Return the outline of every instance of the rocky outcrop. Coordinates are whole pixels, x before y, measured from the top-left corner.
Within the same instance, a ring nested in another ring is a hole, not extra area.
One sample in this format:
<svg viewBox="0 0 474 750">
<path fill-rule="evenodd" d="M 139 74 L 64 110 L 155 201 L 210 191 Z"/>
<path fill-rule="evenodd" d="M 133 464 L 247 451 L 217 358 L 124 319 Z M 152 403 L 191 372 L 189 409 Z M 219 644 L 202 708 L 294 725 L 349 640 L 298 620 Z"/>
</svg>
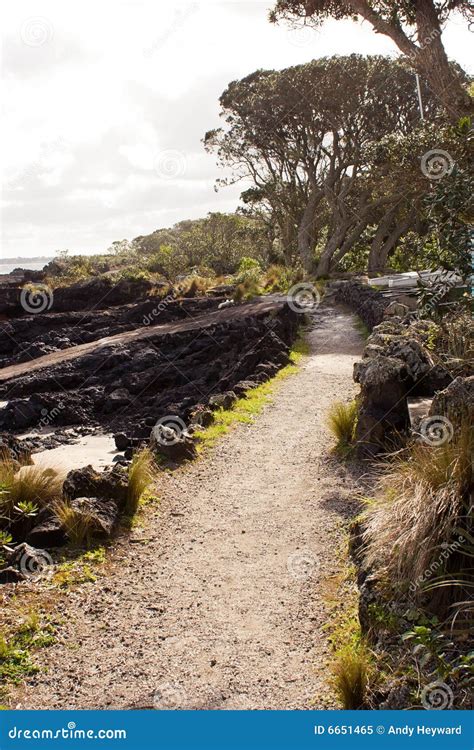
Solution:
<svg viewBox="0 0 474 750">
<path fill-rule="evenodd" d="M 4 275 L 0 275 L 0 315 L 6 316 L 21 314 L 25 311 L 21 308 L 21 292 L 23 287 L 27 284 L 44 283 L 45 275 L 43 271 L 35 271 L 18 268 L 8 274 Z"/>
<path fill-rule="evenodd" d="M 436 364 L 426 344 L 429 329 L 423 321 L 414 321 L 410 324 L 391 321 L 382 323 L 374 328 L 365 348 L 362 360 L 354 365 L 354 380 L 362 386 L 359 401 L 359 413 L 355 434 L 358 456 L 371 456 L 380 451 L 387 443 L 387 438 L 396 431 L 404 431 L 408 426 L 408 417 L 407 396 L 418 397 L 429 397 L 439 390 L 447 387 L 452 379 L 447 369 Z"/>
<path fill-rule="evenodd" d="M 443 390 L 437 392 L 433 399 L 430 409 L 429 415 L 433 417 L 436 416 L 442 416 L 448 419 L 455 429 L 459 428 L 463 425 L 474 425 L 474 376 L 464 378 L 459 376 L 454 380 Z"/>
<path fill-rule="evenodd" d="M 206 297 L 190 299 L 182 299 L 167 295 L 162 298 L 155 296 L 133 304 L 124 304 L 105 310 L 95 309 L 92 304 L 88 304 L 78 311 L 57 312 L 55 291 L 52 308 L 48 313 L 26 314 L 0 322 L 0 367 L 26 361 L 60 350 L 145 326 L 152 326 L 192 318 L 218 308 L 218 304 L 223 298 Z"/>
<path fill-rule="evenodd" d="M 0 398 L 8 396 L 8 405 L 0 411 L 0 429 L 13 432 L 45 424 L 53 427 L 71 425 L 101 426 L 114 434 L 121 433 L 131 446 L 148 440 L 152 429 L 159 420 L 167 416 L 178 416 L 188 427 L 193 421 L 193 413 L 208 408 L 213 409 L 269 378 L 289 361 L 289 348 L 296 334 L 299 316 L 283 303 L 261 306 L 249 304 L 235 309 L 237 313 L 210 324 L 170 333 L 151 328 L 147 339 L 101 346 L 79 358 L 61 363 L 53 367 L 33 371 L 0 384 Z"/>
<path fill-rule="evenodd" d="M 99 277 L 84 281 L 65 287 L 60 287 L 54 290 L 54 310 L 59 312 L 79 310 L 102 309 L 134 302 L 135 303 L 145 298 L 151 291 L 154 285 L 148 279 L 121 279 L 117 281 L 108 276 L 99 276 Z"/>
</svg>

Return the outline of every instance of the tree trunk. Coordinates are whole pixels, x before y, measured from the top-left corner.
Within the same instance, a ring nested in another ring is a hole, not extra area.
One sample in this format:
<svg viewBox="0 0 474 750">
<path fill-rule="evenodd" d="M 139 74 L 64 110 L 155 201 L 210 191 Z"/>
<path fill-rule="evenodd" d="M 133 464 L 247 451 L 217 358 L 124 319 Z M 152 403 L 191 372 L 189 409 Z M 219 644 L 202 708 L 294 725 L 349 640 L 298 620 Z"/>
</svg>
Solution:
<svg viewBox="0 0 474 750">
<path fill-rule="evenodd" d="M 333 257 L 337 250 L 343 242 L 345 237 L 353 222 L 349 220 L 329 237 L 320 258 L 316 271 L 316 276 L 319 277 L 328 276 L 331 269 Z"/>
<path fill-rule="evenodd" d="M 414 220 L 415 213 L 413 210 L 405 220 L 397 224 L 396 226 L 386 239 L 380 251 L 379 259 L 381 270 L 386 268 L 389 256 L 392 251 L 396 246 L 401 237 L 409 230 Z"/>
<path fill-rule="evenodd" d="M 311 273 L 314 269 L 314 222 L 314 216 L 316 208 L 322 196 L 321 190 L 312 190 L 310 195 L 298 228 L 298 253 L 302 262 L 303 266 L 307 272 Z"/>
<path fill-rule="evenodd" d="M 450 120 L 455 123 L 462 117 L 472 114 L 473 109 L 472 100 L 464 87 L 459 75 L 449 61 L 441 39 L 441 29 L 436 10 L 432 0 L 416 0 L 416 22 L 419 48 L 414 56 L 416 65 L 420 73 L 427 81 L 432 91 L 448 114 Z"/>
<path fill-rule="evenodd" d="M 437 11 L 433 0 L 412 0 L 416 10 L 416 23 L 418 44 L 414 43 L 405 33 L 401 25 L 396 21 L 386 21 L 375 11 L 367 0 L 348 0 L 354 11 L 370 23 L 376 32 L 389 36 L 402 52 L 410 58 L 418 71 L 425 79 L 447 113 L 451 121 L 455 123 L 463 116 L 472 115 L 473 109 L 472 101 L 455 69 L 449 63 L 441 38 L 441 29 Z"/>
<path fill-rule="evenodd" d="M 348 236 L 346 236 L 338 251 L 333 255 L 330 264 L 330 268 L 332 269 L 336 267 L 338 262 L 349 252 L 360 237 L 367 226 L 367 218 L 362 218 Z"/>
<path fill-rule="evenodd" d="M 372 242 L 369 254 L 368 263 L 368 272 L 378 272 L 383 270 L 380 259 L 381 250 L 395 216 L 397 207 L 391 207 L 384 215 L 379 224 Z"/>
<path fill-rule="evenodd" d="M 390 253 L 395 247 L 399 240 L 412 226 L 416 216 L 416 212 L 413 208 L 404 220 L 397 223 L 387 236 L 385 229 L 383 241 L 380 245 L 371 265 L 369 256 L 369 263 L 368 272 L 381 272 L 385 271 Z"/>
</svg>

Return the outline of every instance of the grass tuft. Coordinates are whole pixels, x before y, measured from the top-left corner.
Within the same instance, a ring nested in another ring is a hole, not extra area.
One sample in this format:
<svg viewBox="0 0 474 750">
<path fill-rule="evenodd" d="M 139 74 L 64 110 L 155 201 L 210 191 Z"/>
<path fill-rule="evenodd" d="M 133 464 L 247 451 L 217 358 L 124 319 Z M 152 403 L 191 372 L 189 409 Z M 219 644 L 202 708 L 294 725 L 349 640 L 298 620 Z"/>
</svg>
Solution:
<svg viewBox="0 0 474 750">
<path fill-rule="evenodd" d="M 0 463 L 0 515 L 10 517 L 16 507 L 36 506 L 41 508 L 53 505 L 61 497 L 62 480 L 54 469 L 46 469 L 35 466 L 24 467 L 17 471 L 14 463 L 5 461 Z"/>
<path fill-rule="evenodd" d="M 61 499 L 54 504 L 54 512 L 64 529 L 68 538 L 74 545 L 79 547 L 84 545 L 89 546 L 95 533 L 100 531 L 97 521 L 93 513 L 82 510 L 80 512 L 72 507 L 70 503 L 65 499 Z"/>
<path fill-rule="evenodd" d="M 150 449 L 146 448 L 134 455 L 129 469 L 128 482 L 128 491 L 125 512 L 127 515 L 132 516 L 137 512 L 140 502 L 141 497 L 149 487 L 153 480 L 154 472 L 156 468 L 153 454 Z"/>
<path fill-rule="evenodd" d="M 13 634 L 0 633 L 0 682 L 18 684 L 27 676 L 33 675 L 39 671 L 39 667 L 32 661 L 31 652 L 36 649 L 51 645 L 54 641 L 54 627 L 48 622 L 43 622 L 37 612 L 31 612 Z"/>
<path fill-rule="evenodd" d="M 347 403 L 338 401 L 333 403 L 330 408 L 327 417 L 327 423 L 330 430 L 336 439 L 335 451 L 343 455 L 347 454 L 351 448 L 357 423 L 358 409 L 357 400 L 352 401 Z"/>
<path fill-rule="evenodd" d="M 472 582 L 472 556 L 463 552 L 462 540 L 468 538 L 469 512 L 474 475 L 472 460 L 474 445 L 474 431 L 466 426 L 458 431 L 450 441 L 436 447 L 418 443 L 391 460 L 379 483 L 377 495 L 366 510 L 366 563 L 402 590 L 408 588 L 418 600 L 426 590 L 426 584 L 447 575 L 453 578 L 461 577 Z M 442 595 L 446 601 L 455 597 L 454 587 L 444 586 Z"/>
<path fill-rule="evenodd" d="M 369 669 L 370 667 L 370 655 L 367 649 L 360 645 L 355 651 L 351 646 L 347 646 L 339 651 L 332 667 L 333 681 L 333 685 L 344 710 L 358 710 L 364 708 L 366 701 Z"/>
</svg>

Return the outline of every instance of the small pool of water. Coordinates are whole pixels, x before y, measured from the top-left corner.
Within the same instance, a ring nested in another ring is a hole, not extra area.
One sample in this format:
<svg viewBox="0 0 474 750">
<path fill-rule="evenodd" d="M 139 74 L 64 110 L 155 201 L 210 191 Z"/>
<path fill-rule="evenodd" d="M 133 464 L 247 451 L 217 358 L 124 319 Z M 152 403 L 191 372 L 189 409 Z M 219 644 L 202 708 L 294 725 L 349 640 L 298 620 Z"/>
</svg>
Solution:
<svg viewBox="0 0 474 750">
<path fill-rule="evenodd" d="M 72 470 L 91 465 L 97 470 L 103 470 L 107 465 L 111 465 L 115 456 L 123 454 L 118 452 L 112 435 L 90 435 L 79 439 L 77 443 L 59 446 L 59 447 L 33 454 L 32 459 L 35 465 L 45 468 L 53 468 L 61 474 L 65 474 Z"/>
</svg>

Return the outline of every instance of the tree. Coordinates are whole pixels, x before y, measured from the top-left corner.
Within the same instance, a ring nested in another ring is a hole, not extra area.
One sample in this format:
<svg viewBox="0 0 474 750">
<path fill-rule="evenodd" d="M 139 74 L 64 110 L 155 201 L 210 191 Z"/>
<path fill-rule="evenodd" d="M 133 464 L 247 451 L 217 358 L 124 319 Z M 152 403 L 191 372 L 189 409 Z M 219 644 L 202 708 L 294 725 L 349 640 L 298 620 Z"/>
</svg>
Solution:
<svg viewBox="0 0 474 750">
<path fill-rule="evenodd" d="M 472 114 L 472 100 L 465 87 L 465 78 L 459 68 L 449 63 L 441 38 L 443 25 L 453 13 L 459 12 L 472 22 L 474 15 L 471 1 L 462 0 L 342 0 L 277 0 L 274 10 L 270 14 L 270 21 L 304 19 L 305 23 L 319 25 L 328 18 L 356 20 L 362 18 L 371 24 L 375 32 L 389 36 L 428 84 L 434 95 L 438 98 L 452 122 L 458 121 L 461 117 Z"/>
<path fill-rule="evenodd" d="M 149 269 L 161 273 L 171 279 L 190 270 L 211 269 L 218 275 L 234 273 L 242 257 L 249 256 L 257 258 L 264 266 L 269 259 L 272 251 L 273 239 L 266 224 L 260 216 L 229 214 L 214 212 L 204 218 L 193 220 L 184 220 L 169 228 L 159 229 L 149 235 L 139 237 L 134 240 L 139 255 L 149 259 Z"/>
<path fill-rule="evenodd" d="M 220 163 L 233 169 L 233 180 L 250 179 L 255 187 L 243 193 L 244 200 L 265 205 L 278 222 L 281 236 L 297 247 L 301 262 L 308 271 L 314 271 L 314 246 L 326 236 L 316 272 L 325 276 L 359 238 L 369 224 L 378 221 L 382 212 L 401 200 L 400 189 L 389 173 L 383 175 L 383 163 L 376 174 L 382 185 L 375 184 L 370 172 L 375 144 L 394 132 L 402 136 L 411 132 L 420 119 L 412 72 L 404 63 L 377 56 L 370 57 L 352 56 L 324 58 L 280 71 L 258 71 L 240 81 L 233 81 L 220 98 L 226 128 L 210 131 L 205 138 L 206 148 L 217 150 Z M 435 115 L 436 105 L 425 86 L 423 92 L 428 116 Z"/>
</svg>

